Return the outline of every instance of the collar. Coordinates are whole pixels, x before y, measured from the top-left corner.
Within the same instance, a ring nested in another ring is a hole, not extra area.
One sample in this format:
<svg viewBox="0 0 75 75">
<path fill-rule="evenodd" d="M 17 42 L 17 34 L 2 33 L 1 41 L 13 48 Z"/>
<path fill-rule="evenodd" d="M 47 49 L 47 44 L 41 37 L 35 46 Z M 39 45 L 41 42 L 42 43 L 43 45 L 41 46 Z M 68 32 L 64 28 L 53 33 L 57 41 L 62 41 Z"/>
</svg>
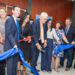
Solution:
<svg viewBox="0 0 75 75">
<path fill-rule="evenodd" d="M 72 25 L 68 25 L 65 27 L 70 27 Z"/>
<path fill-rule="evenodd" d="M 15 24 L 17 19 L 14 15 L 13 15 L 11 16 L 14 18 Z"/>
</svg>

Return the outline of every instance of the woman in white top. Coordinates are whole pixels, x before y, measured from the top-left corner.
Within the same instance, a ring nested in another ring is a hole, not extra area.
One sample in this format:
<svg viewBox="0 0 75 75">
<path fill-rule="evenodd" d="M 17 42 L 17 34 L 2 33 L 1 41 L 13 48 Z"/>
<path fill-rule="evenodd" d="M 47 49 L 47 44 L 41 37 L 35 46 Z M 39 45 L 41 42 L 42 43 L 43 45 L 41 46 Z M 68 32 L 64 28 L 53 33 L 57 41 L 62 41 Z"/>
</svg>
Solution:
<svg viewBox="0 0 75 75">
<path fill-rule="evenodd" d="M 45 59 L 44 63 L 45 62 L 44 66 L 45 64 L 44 72 L 47 71 L 49 73 L 53 72 L 52 71 L 51 66 L 52 56 L 53 44 L 53 38 L 55 38 L 59 45 L 60 42 L 58 36 L 57 36 L 54 28 L 52 28 L 52 21 L 53 20 L 49 19 L 47 21 L 47 44 L 46 53 L 44 54 L 45 58 Z"/>
</svg>

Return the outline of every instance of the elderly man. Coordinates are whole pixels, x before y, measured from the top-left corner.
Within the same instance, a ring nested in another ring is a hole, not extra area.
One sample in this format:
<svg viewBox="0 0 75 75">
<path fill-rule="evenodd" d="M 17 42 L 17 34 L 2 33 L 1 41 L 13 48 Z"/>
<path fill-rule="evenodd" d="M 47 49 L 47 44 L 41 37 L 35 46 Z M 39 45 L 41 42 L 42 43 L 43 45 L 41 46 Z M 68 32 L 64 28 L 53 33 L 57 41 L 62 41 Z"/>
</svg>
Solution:
<svg viewBox="0 0 75 75">
<path fill-rule="evenodd" d="M 36 69 L 35 66 L 36 68 L 36 63 L 38 58 L 39 52 L 40 51 L 43 49 L 44 52 L 46 45 L 47 47 L 47 39 L 46 30 L 46 26 L 45 22 L 47 21 L 48 15 L 46 12 L 42 12 L 40 16 L 40 19 L 35 20 L 32 25 L 32 29 L 33 35 L 31 46 L 32 50 L 32 57 L 31 62 L 31 66 Z M 43 68 L 44 63 L 42 63 L 43 62 L 45 61 L 43 56 L 43 52 L 42 51 L 42 56 L 43 58 L 41 60 L 41 68 L 42 70 Z"/>
</svg>

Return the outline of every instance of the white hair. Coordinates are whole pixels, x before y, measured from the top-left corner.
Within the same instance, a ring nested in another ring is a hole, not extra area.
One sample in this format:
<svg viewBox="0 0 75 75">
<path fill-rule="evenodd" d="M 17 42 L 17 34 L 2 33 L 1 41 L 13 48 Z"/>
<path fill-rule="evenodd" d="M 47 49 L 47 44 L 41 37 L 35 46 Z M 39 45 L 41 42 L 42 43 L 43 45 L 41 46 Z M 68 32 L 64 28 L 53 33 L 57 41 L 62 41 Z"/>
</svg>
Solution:
<svg viewBox="0 0 75 75">
<path fill-rule="evenodd" d="M 40 15 L 40 17 L 44 17 L 42 18 L 47 17 L 48 17 L 48 14 L 46 12 L 42 12 Z"/>
</svg>

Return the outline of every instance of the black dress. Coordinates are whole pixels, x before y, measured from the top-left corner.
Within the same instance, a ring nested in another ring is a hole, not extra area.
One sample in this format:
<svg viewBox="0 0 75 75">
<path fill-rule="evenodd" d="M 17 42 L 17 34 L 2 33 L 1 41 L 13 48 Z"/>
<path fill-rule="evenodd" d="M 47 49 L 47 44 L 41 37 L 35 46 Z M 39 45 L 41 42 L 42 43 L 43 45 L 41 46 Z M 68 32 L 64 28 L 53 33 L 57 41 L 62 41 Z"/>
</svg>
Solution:
<svg viewBox="0 0 75 75">
<path fill-rule="evenodd" d="M 28 60 L 28 62 L 31 58 L 31 43 L 28 43 L 28 41 L 24 42 L 26 41 L 22 41 L 21 43 L 20 41 L 20 47 L 22 51 L 24 54 L 25 60 Z M 23 27 L 21 25 L 20 28 L 21 34 L 25 37 L 33 35 L 32 34 L 32 28 L 29 22 Z"/>
</svg>

